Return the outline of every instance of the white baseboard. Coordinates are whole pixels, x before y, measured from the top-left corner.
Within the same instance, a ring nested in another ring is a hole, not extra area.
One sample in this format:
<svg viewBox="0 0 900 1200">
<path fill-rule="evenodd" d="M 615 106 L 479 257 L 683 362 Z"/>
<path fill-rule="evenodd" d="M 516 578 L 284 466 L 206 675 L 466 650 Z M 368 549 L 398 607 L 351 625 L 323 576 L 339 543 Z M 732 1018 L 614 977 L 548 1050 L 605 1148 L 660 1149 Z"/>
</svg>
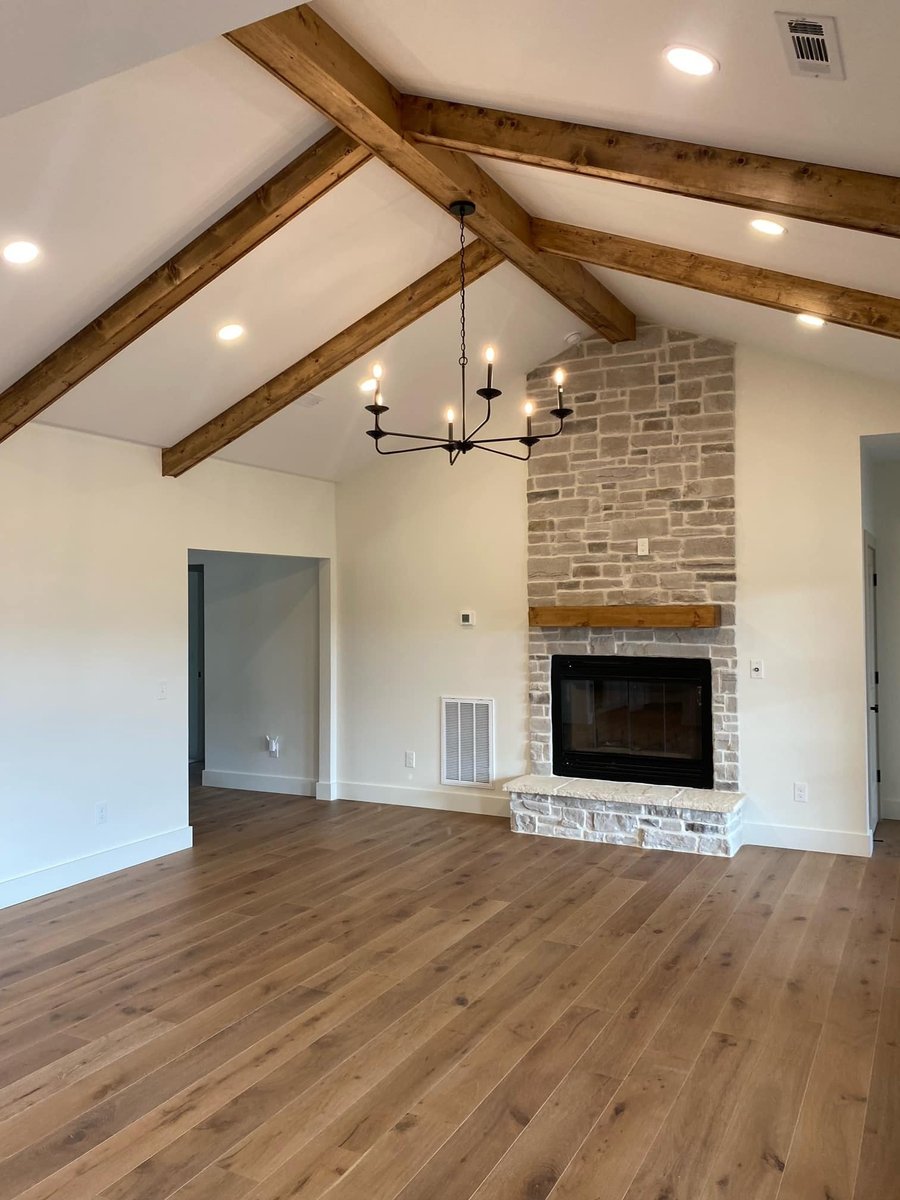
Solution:
<svg viewBox="0 0 900 1200">
<path fill-rule="evenodd" d="M 743 844 L 867 857 L 872 855 L 873 843 L 872 834 L 830 830 L 820 830 L 763 823 L 743 822 Z"/>
<path fill-rule="evenodd" d="M 900 800 L 882 799 L 880 801 L 880 818 L 886 820 L 900 820 Z"/>
<path fill-rule="evenodd" d="M 509 800 L 506 794 L 487 789 L 482 790 L 454 789 L 428 789 L 356 782 L 341 782 L 335 785 L 338 798 L 364 802 L 498 816 L 509 817 Z"/>
<path fill-rule="evenodd" d="M 330 801 L 338 798 L 338 786 L 334 781 L 320 782 L 315 783 L 315 795 L 317 799 L 328 800 Z"/>
<path fill-rule="evenodd" d="M 32 899 L 173 853 L 190 848 L 192 844 L 192 830 L 190 826 L 185 827 L 126 844 L 0 882 L 0 909 Z"/>
<path fill-rule="evenodd" d="M 316 793 L 316 781 L 309 778 L 204 769 L 202 775 L 202 785 L 229 789 L 313 797 Z"/>
</svg>

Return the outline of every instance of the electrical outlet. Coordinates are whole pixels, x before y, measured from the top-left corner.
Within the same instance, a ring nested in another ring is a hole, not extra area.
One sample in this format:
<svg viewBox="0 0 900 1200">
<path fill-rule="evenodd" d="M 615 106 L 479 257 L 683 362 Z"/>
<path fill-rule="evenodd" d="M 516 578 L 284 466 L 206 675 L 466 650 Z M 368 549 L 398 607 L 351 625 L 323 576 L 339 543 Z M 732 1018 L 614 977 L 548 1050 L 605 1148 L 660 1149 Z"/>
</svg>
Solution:
<svg viewBox="0 0 900 1200">
<path fill-rule="evenodd" d="M 794 801 L 798 803 L 808 803 L 808 784 L 805 782 L 794 782 Z"/>
<path fill-rule="evenodd" d="M 405 752 L 404 761 L 405 767 L 410 768 L 414 768 L 416 764 L 416 756 L 414 751 L 408 750 Z"/>
<path fill-rule="evenodd" d="M 649 538 L 639 538 L 637 541 L 637 550 L 636 552 L 638 556 L 649 556 Z"/>
<path fill-rule="evenodd" d="M 750 659 L 750 672 L 751 678 L 760 679 L 764 678 L 765 674 L 764 662 L 760 659 Z"/>
<path fill-rule="evenodd" d="M 108 821 L 108 805 L 105 803 L 98 803 L 95 807 L 95 824 L 100 825 L 105 825 Z"/>
<path fill-rule="evenodd" d="M 167 680 L 159 680 L 157 688 L 157 698 L 160 700 L 166 700 L 168 697 L 168 685 Z"/>
<path fill-rule="evenodd" d="M 279 757 L 280 749 L 280 740 L 278 736 L 265 735 L 268 753 L 270 757 L 277 758 Z"/>
</svg>

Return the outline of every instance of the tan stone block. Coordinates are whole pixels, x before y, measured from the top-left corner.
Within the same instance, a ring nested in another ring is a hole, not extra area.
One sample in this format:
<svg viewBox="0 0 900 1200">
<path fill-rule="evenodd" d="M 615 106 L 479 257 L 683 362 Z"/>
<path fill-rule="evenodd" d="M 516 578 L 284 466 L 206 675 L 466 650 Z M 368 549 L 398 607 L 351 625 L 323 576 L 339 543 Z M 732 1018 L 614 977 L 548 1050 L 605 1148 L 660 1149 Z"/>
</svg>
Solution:
<svg viewBox="0 0 900 1200">
<path fill-rule="evenodd" d="M 705 455 L 701 461 L 701 477 L 709 477 L 734 476 L 735 470 L 735 454 Z"/>
<path fill-rule="evenodd" d="M 603 388 L 628 388 L 651 387 L 656 384 L 656 370 L 653 364 L 616 367 L 607 367 L 604 372 Z"/>
<path fill-rule="evenodd" d="M 733 375 L 734 367 L 734 358 L 730 356 L 724 357 L 710 358 L 698 361 L 690 361 L 678 363 L 675 369 L 679 382 L 694 379 L 703 379 L 726 375 Z"/>
</svg>

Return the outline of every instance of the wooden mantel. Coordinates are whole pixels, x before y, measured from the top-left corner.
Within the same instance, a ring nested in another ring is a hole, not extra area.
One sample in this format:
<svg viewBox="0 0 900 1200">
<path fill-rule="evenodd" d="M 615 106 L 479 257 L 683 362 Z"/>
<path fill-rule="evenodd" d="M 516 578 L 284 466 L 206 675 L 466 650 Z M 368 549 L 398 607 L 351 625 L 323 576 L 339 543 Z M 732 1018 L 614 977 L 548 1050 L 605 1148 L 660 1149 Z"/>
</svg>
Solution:
<svg viewBox="0 0 900 1200">
<path fill-rule="evenodd" d="M 715 604 L 661 604 L 657 605 L 608 605 L 588 606 L 566 605 L 529 607 L 529 625 L 533 627 L 594 628 L 715 628 L 721 626 L 721 607 Z"/>
</svg>

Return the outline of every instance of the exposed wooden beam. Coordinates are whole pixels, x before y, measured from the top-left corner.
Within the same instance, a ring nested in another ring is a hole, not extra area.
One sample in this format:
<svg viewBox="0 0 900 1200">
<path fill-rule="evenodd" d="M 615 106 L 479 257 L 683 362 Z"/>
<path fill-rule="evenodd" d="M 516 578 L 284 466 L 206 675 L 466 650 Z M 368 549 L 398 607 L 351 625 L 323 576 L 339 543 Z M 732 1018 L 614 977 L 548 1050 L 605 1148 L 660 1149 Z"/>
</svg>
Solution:
<svg viewBox="0 0 900 1200">
<path fill-rule="evenodd" d="M 365 316 L 246 396 L 162 453 L 163 475 L 178 476 L 226 446 L 373 349 L 455 294 L 459 285 L 459 255 L 455 254 Z M 466 273 L 470 282 L 479 279 L 504 260 L 500 252 L 482 241 L 473 241 L 465 249 Z"/>
<path fill-rule="evenodd" d="M 649 136 L 415 96 L 403 96 L 401 103 L 404 132 L 419 143 L 621 182 L 666 192 L 870 232 L 900 237 L 900 179 L 891 176 Z"/>
<path fill-rule="evenodd" d="M 892 337 L 900 337 L 900 299 L 881 295 L 611 234 L 537 219 L 534 223 L 536 243 L 547 250 L 577 260 L 722 296 L 789 312 L 816 315 L 831 323 Z"/>
<path fill-rule="evenodd" d="M 11 435 L 259 244 L 369 159 L 371 153 L 342 131 L 336 128 L 246 198 L 0 395 L 0 441 Z"/>
<path fill-rule="evenodd" d="M 455 199 L 466 197 L 476 202 L 477 212 L 468 222 L 472 229 L 581 319 L 612 342 L 634 338 L 634 315 L 585 269 L 535 249 L 529 214 L 466 155 L 411 143 L 402 135 L 399 93 L 382 75 L 307 6 L 292 9 L 227 34 L 230 40 L 429 197 L 445 208 Z"/>
</svg>

